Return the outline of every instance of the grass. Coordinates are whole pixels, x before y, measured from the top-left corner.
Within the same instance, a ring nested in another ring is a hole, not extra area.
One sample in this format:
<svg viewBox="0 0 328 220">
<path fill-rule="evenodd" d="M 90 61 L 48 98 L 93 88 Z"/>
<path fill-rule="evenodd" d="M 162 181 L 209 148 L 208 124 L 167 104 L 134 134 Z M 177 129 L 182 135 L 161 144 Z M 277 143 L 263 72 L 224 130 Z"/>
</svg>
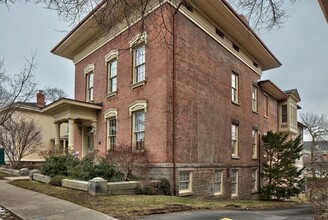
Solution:
<svg viewBox="0 0 328 220">
<path fill-rule="evenodd" d="M 4 177 L 13 177 L 13 175 L 8 174 L 0 172 L 0 180 L 4 180 Z"/>
<path fill-rule="evenodd" d="M 98 196 L 96 197 L 91 195 L 86 192 L 69 189 L 62 187 L 57 187 L 44 184 L 34 181 L 28 181 L 25 180 L 21 181 L 15 181 L 11 182 L 12 185 L 39 192 L 75 203 L 120 219 L 134 219 L 138 216 L 157 214 L 179 211 L 201 209 L 209 209 L 214 210 L 234 208 L 243 209 L 273 208 L 282 207 L 290 207 L 298 203 L 302 203 L 301 200 L 289 201 L 267 201 L 245 200 L 232 200 L 228 201 L 192 198 L 169 196 L 157 196 L 135 195 L 109 196 Z"/>
</svg>

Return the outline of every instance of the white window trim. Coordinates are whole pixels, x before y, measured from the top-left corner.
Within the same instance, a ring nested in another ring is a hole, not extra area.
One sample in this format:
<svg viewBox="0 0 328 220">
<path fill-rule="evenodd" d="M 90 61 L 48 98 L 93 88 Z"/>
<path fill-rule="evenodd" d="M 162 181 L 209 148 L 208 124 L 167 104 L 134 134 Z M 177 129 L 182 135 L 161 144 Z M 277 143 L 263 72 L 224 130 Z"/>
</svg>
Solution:
<svg viewBox="0 0 328 220">
<path fill-rule="evenodd" d="M 223 193 L 223 170 L 215 170 L 215 173 L 220 172 L 221 173 L 220 177 L 221 175 L 220 184 L 220 188 L 219 186 L 220 191 L 214 191 L 214 195 L 222 195 Z M 216 182 L 217 183 L 219 182 L 215 181 L 215 174 L 214 175 L 214 186 Z M 212 188 L 215 189 L 215 187 Z"/>
<path fill-rule="evenodd" d="M 136 100 L 136 101 L 130 104 L 129 107 L 129 116 L 131 117 L 133 112 L 141 110 L 142 110 L 146 111 L 144 112 L 147 113 L 147 100 Z"/>
<path fill-rule="evenodd" d="M 107 67 L 107 63 L 110 62 L 110 61 L 115 59 L 118 60 L 118 49 L 116 49 L 109 52 L 109 53 L 105 55 L 105 64 Z"/>
<path fill-rule="evenodd" d="M 236 76 L 235 83 L 235 89 L 234 87 L 236 94 L 236 100 L 232 99 L 235 97 L 232 97 L 232 92 L 231 95 L 231 99 L 233 103 L 239 104 L 239 76 L 236 72 L 232 71 L 231 76 L 231 83 L 232 81 L 232 75 Z M 233 88 L 231 84 L 231 86 L 231 91 Z"/>
<path fill-rule="evenodd" d="M 252 169 L 252 177 L 251 175 L 252 179 L 252 192 L 258 192 L 258 180 L 259 174 L 258 173 L 258 169 L 256 168 L 257 169 Z M 255 190 L 253 187 L 253 173 L 255 170 Z"/>
<path fill-rule="evenodd" d="M 135 36 L 130 40 L 132 41 L 129 41 L 130 47 L 130 51 L 131 53 L 133 49 L 140 44 L 145 44 L 146 46 L 147 42 L 147 33 L 145 32 L 141 33 L 140 33 Z"/>
<path fill-rule="evenodd" d="M 239 158 L 239 125 L 234 123 L 231 123 L 231 145 L 232 158 Z M 232 127 L 234 126 L 236 127 L 236 131 L 234 132 L 236 132 L 235 137 L 236 135 L 236 141 L 235 152 L 232 151 L 233 150 L 232 147 Z"/>
<path fill-rule="evenodd" d="M 258 159 L 258 130 L 254 129 L 252 129 L 252 159 Z M 253 136 L 253 132 L 255 132 L 255 150 L 254 147 Z M 255 155 L 254 153 L 255 151 Z"/>
<path fill-rule="evenodd" d="M 117 130 L 117 118 L 115 116 L 113 117 L 106 118 L 106 132 L 107 146 L 107 150 L 113 150 L 114 148 L 114 146 L 111 146 L 110 141 L 110 134 L 109 130 L 110 126 L 110 120 L 113 119 L 115 120 L 115 126 Z M 116 137 L 116 132 L 115 134 L 115 139 Z M 116 142 L 115 140 L 115 144 L 116 146 Z"/>
<path fill-rule="evenodd" d="M 106 61 L 107 77 L 107 97 L 108 97 L 116 95 L 117 89 L 117 69 L 118 69 L 117 65 L 118 63 L 116 58 L 112 58 L 114 59 L 110 59 L 107 63 Z M 108 84 L 112 81 L 109 79 L 112 79 L 110 75 L 111 75 L 111 71 L 108 69 L 112 67 L 111 66 L 110 64 L 111 64 L 116 61 L 116 77 L 115 75 L 116 81 L 116 90 L 114 91 L 109 91 L 109 88 L 111 88 L 112 90 L 111 85 Z"/>
<path fill-rule="evenodd" d="M 94 72 L 95 67 L 94 64 L 91 64 L 87 65 L 84 69 L 84 75 L 86 75 L 90 73 L 90 72 Z"/>
<path fill-rule="evenodd" d="M 193 184 L 193 170 L 191 169 L 180 169 L 178 170 L 179 174 L 179 185 L 178 183 L 179 189 L 179 196 L 185 196 L 190 195 L 192 194 Z M 180 190 L 180 173 L 189 173 L 189 180 L 188 189 Z"/>
<path fill-rule="evenodd" d="M 258 89 L 257 87 L 253 85 L 252 90 L 252 111 L 256 113 L 258 112 Z M 253 97 L 254 94 L 254 99 Z"/>
<path fill-rule="evenodd" d="M 236 192 L 234 193 L 233 194 L 231 190 L 231 195 L 233 197 L 239 196 L 238 195 L 239 191 L 238 193 L 239 181 L 239 170 L 232 170 L 231 173 L 230 177 L 231 179 L 231 188 L 232 190 L 232 183 L 233 185 L 232 180 L 232 172 L 236 172 Z"/>
<path fill-rule="evenodd" d="M 118 114 L 118 110 L 115 108 L 110 108 L 112 109 L 108 109 L 105 113 L 104 111 L 104 118 L 105 120 L 109 118 L 114 117 L 117 119 Z"/>
<path fill-rule="evenodd" d="M 85 84 L 86 82 L 85 87 L 85 93 L 86 97 L 85 101 L 88 102 L 93 102 L 94 98 L 94 78 L 95 74 L 94 73 L 94 69 L 88 68 L 90 69 L 86 69 L 90 71 L 85 71 L 85 77 L 86 79 Z M 92 97 L 88 97 L 90 96 L 90 87 L 88 87 L 89 81 L 88 77 L 90 77 L 88 76 L 92 74 L 93 75 L 92 92 Z"/>
</svg>

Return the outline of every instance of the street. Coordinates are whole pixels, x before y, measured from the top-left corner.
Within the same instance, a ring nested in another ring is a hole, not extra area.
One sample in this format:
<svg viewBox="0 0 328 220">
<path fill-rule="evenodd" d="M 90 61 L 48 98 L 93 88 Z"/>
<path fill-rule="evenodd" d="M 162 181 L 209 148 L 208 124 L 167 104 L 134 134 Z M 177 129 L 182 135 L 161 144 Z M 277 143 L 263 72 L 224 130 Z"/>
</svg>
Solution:
<svg viewBox="0 0 328 220">
<path fill-rule="evenodd" d="M 177 219 L 182 220 L 196 220 L 200 219 L 213 220 L 264 220 L 262 219 L 271 220 L 282 220 L 286 219 L 291 220 L 313 220 L 313 211 L 311 205 L 304 205 L 302 206 L 298 206 L 294 208 L 286 209 L 281 209 L 259 210 L 225 210 L 219 211 L 211 210 L 193 211 L 174 213 L 159 215 L 147 216 L 139 219 L 158 220 L 173 220 Z"/>
</svg>

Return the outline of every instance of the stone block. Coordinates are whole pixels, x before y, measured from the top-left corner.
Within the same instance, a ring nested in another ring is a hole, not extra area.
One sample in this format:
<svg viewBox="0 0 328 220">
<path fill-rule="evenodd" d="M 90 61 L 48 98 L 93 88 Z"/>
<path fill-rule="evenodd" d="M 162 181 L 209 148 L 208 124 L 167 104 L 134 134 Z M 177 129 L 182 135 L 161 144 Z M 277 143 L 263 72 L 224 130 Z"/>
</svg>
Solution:
<svg viewBox="0 0 328 220">
<path fill-rule="evenodd" d="M 32 169 L 34 170 L 29 171 L 29 179 L 32 180 L 33 180 L 33 174 L 38 173 L 40 173 L 40 170 L 36 169 Z"/>
<path fill-rule="evenodd" d="M 48 184 L 50 181 L 50 177 L 48 176 L 43 175 L 39 173 L 34 173 L 33 176 L 33 180 L 34 180 Z"/>
<path fill-rule="evenodd" d="M 28 176 L 29 174 L 29 169 L 27 168 L 21 168 L 19 171 L 19 175 L 22 176 Z"/>
<path fill-rule="evenodd" d="M 62 185 L 63 187 L 75 189 L 83 191 L 88 191 L 88 184 L 90 184 L 86 181 L 82 181 L 66 179 L 63 179 L 62 181 Z"/>
<path fill-rule="evenodd" d="M 88 187 L 88 191 L 90 194 L 95 196 L 100 195 L 107 195 L 107 186 L 108 182 L 104 179 L 99 177 L 96 177 L 89 181 Z"/>
</svg>

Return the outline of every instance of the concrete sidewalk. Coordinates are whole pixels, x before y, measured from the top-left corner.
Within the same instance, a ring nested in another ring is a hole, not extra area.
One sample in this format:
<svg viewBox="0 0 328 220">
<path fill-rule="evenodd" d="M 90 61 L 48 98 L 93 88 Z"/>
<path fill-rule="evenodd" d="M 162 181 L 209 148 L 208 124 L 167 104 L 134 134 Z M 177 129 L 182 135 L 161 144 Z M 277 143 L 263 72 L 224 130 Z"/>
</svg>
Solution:
<svg viewBox="0 0 328 220">
<path fill-rule="evenodd" d="M 115 218 L 106 215 L 101 213 L 78 205 L 70 202 L 35 192 L 10 185 L 6 181 L 0 180 L 0 205 L 4 207 L 14 213 L 21 218 L 27 220 L 68 220 L 72 219 L 75 220 L 114 220 Z"/>
</svg>

